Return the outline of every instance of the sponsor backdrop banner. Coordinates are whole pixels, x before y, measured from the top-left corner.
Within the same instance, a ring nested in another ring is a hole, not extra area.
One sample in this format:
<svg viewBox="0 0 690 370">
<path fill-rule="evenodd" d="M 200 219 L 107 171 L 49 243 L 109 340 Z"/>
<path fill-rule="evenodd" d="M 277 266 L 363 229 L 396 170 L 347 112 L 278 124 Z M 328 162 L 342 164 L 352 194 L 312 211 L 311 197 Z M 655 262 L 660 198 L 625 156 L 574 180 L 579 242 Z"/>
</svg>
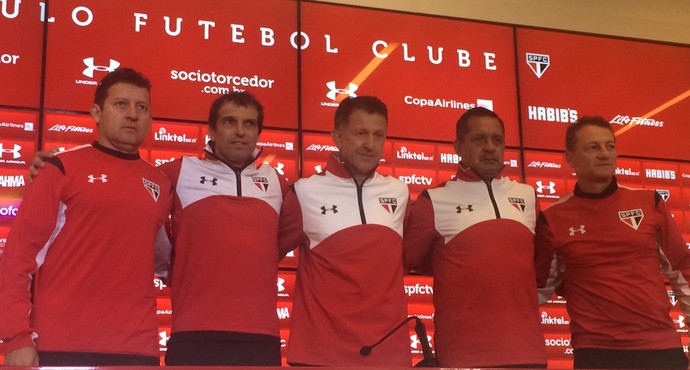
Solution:
<svg viewBox="0 0 690 370">
<path fill-rule="evenodd" d="M 209 134 L 205 122 L 211 101 L 224 92 L 248 89 L 264 103 L 267 127 L 259 138 L 260 160 L 273 166 L 288 182 L 323 171 L 329 156 L 337 150 L 329 134 L 338 102 L 349 96 L 376 95 L 389 107 L 389 130 L 379 171 L 408 183 L 413 200 L 426 189 L 454 179 L 460 159 L 452 147 L 457 119 L 471 107 L 484 106 L 497 112 L 506 124 L 505 176 L 532 185 L 543 209 L 570 194 L 577 180 L 562 154 L 566 124 L 585 115 L 601 115 L 610 121 L 617 135 L 620 158 L 615 172 L 620 184 L 657 190 L 672 213 L 690 248 L 690 166 L 688 121 L 690 114 L 690 48 L 686 47 L 564 33 L 309 2 L 301 2 L 301 34 L 297 33 L 297 2 L 292 0 L 243 1 L 239 0 L 81 2 L 74 0 L 51 0 L 48 8 L 39 0 L 0 0 L 0 187 L 0 255 L 28 182 L 26 169 L 37 147 L 67 149 L 97 140 L 97 127 L 88 114 L 97 82 L 110 70 L 129 65 L 146 73 L 153 82 L 152 104 L 155 120 L 140 155 L 158 166 L 186 155 L 202 155 Z M 551 368 L 572 367 L 572 352 L 564 297 L 555 297 L 539 309 Z M 277 284 L 282 345 L 287 345 L 298 256 L 294 252 L 281 261 Z M 425 320 L 433 346 L 433 281 L 431 277 L 406 276 L 404 289 L 410 301 L 409 312 Z M 169 288 L 158 278 L 152 282 L 158 290 L 159 343 L 162 356 L 169 338 L 172 310 Z M 687 332 L 686 322 L 670 290 L 671 316 L 679 332 Z M 43 104 L 40 97 L 44 26 L 48 29 Z M 419 338 L 410 331 L 410 347 L 416 363 L 420 358 Z M 302 123 L 298 123 L 298 85 L 301 93 Z M 298 48 L 303 50 L 298 71 Z"/>
<path fill-rule="evenodd" d="M 521 117 L 524 147 L 563 150 L 567 123 L 586 115 L 600 115 L 610 121 L 617 137 L 619 153 L 627 155 L 690 160 L 687 144 L 690 140 L 690 98 L 690 48 L 616 39 L 517 28 L 517 57 L 520 87 Z"/>
<path fill-rule="evenodd" d="M 30 107 L 39 107 L 43 35 L 43 21 L 45 17 L 45 3 L 35 0 L 1 0 L 0 5 L 0 64 L 0 104 L 4 105 Z"/>
<path fill-rule="evenodd" d="M 142 71 L 151 79 L 153 86 L 153 113 L 157 117 L 198 120 L 207 120 L 209 105 L 218 95 L 237 90 L 248 90 L 255 94 L 266 108 L 266 124 L 270 126 L 297 128 L 297 52 L 291 41 L 296 28 L 296 2 L 281 0 L 243 1 L 239 0 L 218 2 L 214 0 L 176 1 L 153 0 L 149 1 L 85 2 L 74 0 L 61 0 L 50 3 L 49 13 L 54 21 L 48 25 L 48 41 L 45 104 L 47 108 L 78 110 L 88 110 L 97 83 L 107 72 L 121 66 L 130 66 Z"/>
<path fill-rule="evenodd" d="M 330 131 L 333 126 L 333 115 L 339 101 L 348 96 L 373 95 L 383 100 L 389 107 L 389 136 L 452 140 L 455 136 L 455 123 L 464 112 L 475 106 L 486 106 L 496 111 L 506 123 L 507 145 L 518 145 L 515 69 L 512 27 L 493 25 L 313 3 L 302 3 L 302 27 L 310 42 L 304 45 L 302 59 L 302 84 L 303 128 Z"/>
</svg>

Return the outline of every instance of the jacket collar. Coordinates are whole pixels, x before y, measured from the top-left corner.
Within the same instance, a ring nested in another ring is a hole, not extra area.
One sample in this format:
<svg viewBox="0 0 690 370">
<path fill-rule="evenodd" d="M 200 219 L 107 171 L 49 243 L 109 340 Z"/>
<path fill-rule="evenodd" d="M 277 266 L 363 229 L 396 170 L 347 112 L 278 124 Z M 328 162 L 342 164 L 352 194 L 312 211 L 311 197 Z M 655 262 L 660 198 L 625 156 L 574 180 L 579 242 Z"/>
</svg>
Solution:
<svg viewBox="0 0 690 370">
<path fill-rule="evenodd" d="M 588 193 L 581 190 L 578 183 L 576 184 L 573 192 L 575 196 L 583 198 L 594 199 L 602 199 L 610 196 L 615 193 L 618 188 L 617 181 L 616 177 L 614 175 L 611 182 L 602 192 L 598 193 Z"/>
<path fill-rule="evenodd" d="M 476 172 L 473 168 L 469 167 L 463 167 L 462 163 L 459 163 L 458 168 L 456 174 L 456 179 L 459 180 L 471 182 L 480 181 L 484 181 Z M 503 176 L 501 174 L 502 168 L 494 179 L 499 179 Z"/>
<path fill-rule="evenodd" d="M 220 161 L 235 171 L 240 172 L 254 163 L 254 168 L 258 167 L 259 163 L 257 161 L 259 157 L 262 152 L 262 148 L 255 148 L 252 157 L 249 161 L 239 168 L 230 165 L 221 160 L 220 158 L 215 155 L 215 141 L 209 140 L 205 148 L 205 154 L 204 158 L 208 160 Z"/>
</svg>

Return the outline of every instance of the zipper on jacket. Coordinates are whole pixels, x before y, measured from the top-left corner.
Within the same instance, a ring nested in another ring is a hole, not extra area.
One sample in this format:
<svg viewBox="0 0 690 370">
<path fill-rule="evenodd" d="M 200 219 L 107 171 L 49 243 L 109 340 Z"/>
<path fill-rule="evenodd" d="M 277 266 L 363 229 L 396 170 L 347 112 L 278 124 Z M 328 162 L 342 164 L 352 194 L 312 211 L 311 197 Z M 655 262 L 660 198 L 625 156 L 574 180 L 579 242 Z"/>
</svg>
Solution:
<svg viewBox="0 0 690 370">
<path fill-rule="evenodd" d="M 497 220 L 498 219 L 502 218 L 501 217 L 493 192 L 491 184 L 491 181 L 484 181 L 487 186 L 488 192 L 489 192 L 489 196 L 493 206 Z"/>
<path fill-rule="evenodd" d="M 359 211 L 362 224 L 366 224 L 366 218 L 364 210 L 363 201 L 363 183 L 359 184 L 355 181 L 357 192 Z"/>
<path fill-rule="evenodd" d="M 235 173 L 237 186 L 237 196 L 240 197 L 242 196 L 242 181 L 241 174 L 242 170 L 235 170 L 234 168 L 230 167 L 233 171 Z"/>
</svg>

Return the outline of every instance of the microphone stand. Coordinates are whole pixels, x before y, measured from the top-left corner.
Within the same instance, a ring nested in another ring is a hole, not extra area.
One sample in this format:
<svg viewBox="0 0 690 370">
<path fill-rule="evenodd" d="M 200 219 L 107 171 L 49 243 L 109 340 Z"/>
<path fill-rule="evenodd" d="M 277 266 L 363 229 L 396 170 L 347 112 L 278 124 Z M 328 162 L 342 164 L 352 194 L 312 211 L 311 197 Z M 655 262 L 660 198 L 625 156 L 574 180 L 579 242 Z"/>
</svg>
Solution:
<svg viewBox="0 0 690 370">
<path fill-rule="evenodd" d="M 441 367 L 438 361 L 433 354 L 427 336 L 425 325 L 419 317 L 415 316 L 410 316 L 385 335 L 378 341 L 372 345 L 360 347 L 360 356 L 367 356 L 372 353 L 373 348 L 377 346 L 387 339 L 407 323 L 412 320 L 416 320 L 415 328 L 415 332 L 419 340 L 422 347 L 423 360 L 416 364 L 415 367 Z"/>
</svg>

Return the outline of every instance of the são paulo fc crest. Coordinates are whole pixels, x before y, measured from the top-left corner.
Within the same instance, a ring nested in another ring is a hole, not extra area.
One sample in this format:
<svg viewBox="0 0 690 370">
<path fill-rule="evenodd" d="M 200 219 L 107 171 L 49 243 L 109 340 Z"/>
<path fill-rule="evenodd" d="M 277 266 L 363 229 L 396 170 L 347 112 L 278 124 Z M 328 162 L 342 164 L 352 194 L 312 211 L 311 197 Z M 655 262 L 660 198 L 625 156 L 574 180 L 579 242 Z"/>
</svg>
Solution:
<svg viewBox="0 0 690 370">
<path fill-rule="evenodd" d="M 661 197 L 666 203 L 670 197 L 670 191 L 667 189 L 656 189 L 656 191 Z"/>
<path fill-rule="evenodd" d="M 160 193 L 160 186 L 157 184 L 147 179 L 143 178 L 142 177 L 143 184 L 145 188 L 150 194 L 157 203 Z"/>
<path fill-rule="evenodd" d="M 269 186 L 269 182 L 267 178 L 265 177 L 252 177 L 252 179 L 254 183 L 257 187 L 258 188 L 263 191 L 266 192 Z"/>
<path fill-rule="evenodd" d="M 550 65 L 550 57 L 549 55 L 530 53 L 526 53 L 526 61 L 531 70 L 535 73 L 535 74 L 539 79 L 543 75 Z"/>
<path fill-rule="evenodd" d="M 526 203 L 524 199 L 520 198 L 508 197 L 509 203 L 514 207 L 519 210 L 519 211 L 524 212 L 526 207 Z"/>
<path fill-rule="evenodd" d="M 643 213 L 641 209 L 633 209 L 635 210 L 620 211 L 618 212 L 620 220 L 629 226 L 636 230 L 638 229 L 644 217 Z"/>
<path fill-rule="evenodd" d="M 388 213 L 393 214 L 394 214 L 398 206 L 397 199 L 398 198 L 385 198 L 381 197 L 380 196 L 379 201 L 381 205 Z"/>
</svg>

